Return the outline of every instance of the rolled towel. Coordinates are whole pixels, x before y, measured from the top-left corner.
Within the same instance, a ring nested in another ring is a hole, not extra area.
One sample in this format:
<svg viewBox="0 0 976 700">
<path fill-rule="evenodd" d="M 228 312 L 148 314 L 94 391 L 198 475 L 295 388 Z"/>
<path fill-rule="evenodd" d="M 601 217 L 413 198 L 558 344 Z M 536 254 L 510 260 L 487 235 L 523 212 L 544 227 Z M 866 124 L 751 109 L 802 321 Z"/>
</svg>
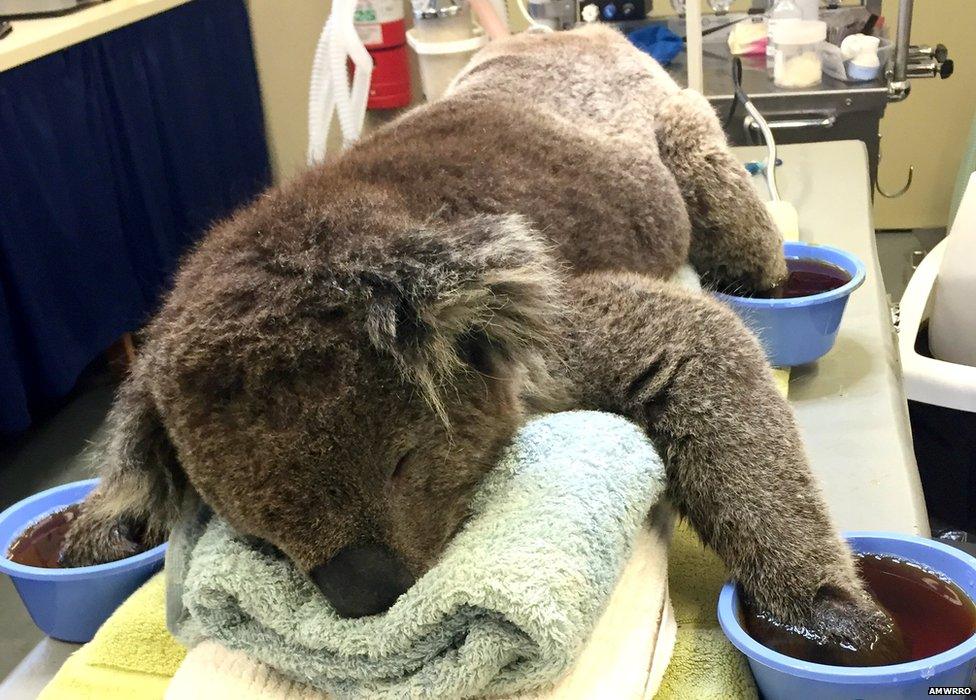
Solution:
<svg viewBox="0 0 976 700">
<path fill-rule="evenodd" d="M 462 697 L 508 695 L 539 690 L 552 685 L 569 669 L 593 628 L 629 556 L 637 532 L 664 490 L 664 467 L 642 431 L 621 417 L 592 412 L 572 412 L 543 416 L 527 423 L 479 488 L 472 502 L 472 516 L 433 568 L 383 615 L 352 620 L 339 618 L 311 581 L 288 561 L 236 533 L 216 517 L 204 522 L 189 516 L 171 543 L 172 562 L 168 561 L 171 629 L 190 646 L 209 637 L 232 649 L 241 650 L 287 676 L 342 698 Z"/>
</svg>

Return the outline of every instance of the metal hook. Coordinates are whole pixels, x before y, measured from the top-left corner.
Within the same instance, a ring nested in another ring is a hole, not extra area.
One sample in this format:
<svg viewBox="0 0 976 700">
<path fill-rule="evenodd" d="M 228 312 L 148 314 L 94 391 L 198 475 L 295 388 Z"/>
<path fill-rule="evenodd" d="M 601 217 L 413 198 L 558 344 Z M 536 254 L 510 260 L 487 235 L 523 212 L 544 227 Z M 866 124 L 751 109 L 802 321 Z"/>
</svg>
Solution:
<svg viewBox="0 0 976 700">
<path fill-rule="evenodd" d="M 891 199 L 900 197 L 906 193 L 910 188 L 913 182 L 914 166 L 910 165 L 909 167 L 907 180 L 903 187 L 897 191 L 893 193 L 886 192 L 880 185 L 880 177 L 876 182 L 876 189 L 883 197 Z"/>
</svg>

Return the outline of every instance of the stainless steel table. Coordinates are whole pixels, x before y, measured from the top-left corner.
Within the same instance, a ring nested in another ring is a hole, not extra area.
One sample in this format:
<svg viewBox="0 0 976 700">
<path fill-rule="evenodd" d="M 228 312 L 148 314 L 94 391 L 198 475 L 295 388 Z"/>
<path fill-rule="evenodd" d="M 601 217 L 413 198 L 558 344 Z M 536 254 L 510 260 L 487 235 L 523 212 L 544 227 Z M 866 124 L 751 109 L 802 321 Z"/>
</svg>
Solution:
<svg viewBox="0 0 976 700">
<path fill-rule="evenodd" d="M 877 255 L 872 221 L 867 156 L 864 144 L 856 140 L 782 146 L 779 153 L 783 163 L 777 174 L 781 196 L 798 208 L 801 240 L 844 248 L 859 257 L 867 266 L 867 280 L 850 298 L 834 349 L 817 363 L 793 370 L 789 397 L 801 426 L 812 466 L 820 478 L 835 519 L 842 529 L 881 529 L 929 535 L 929 527 L 913 449 L 898 354 Z M 735 148 L 742 161 L 762 159 L 764 148 Z M 765 181 L 755 176 L 756 189 L 766 198 Z"/>
<path fill-rule="evenodd" d="M 742 87 L 773 129 L 778 143 L 807 143 L 831 140 L 852 139 L 862 141 L 868 149 L 868 170 L 872 184 L 876 179 L 880 147 L 879 124 L 889 101 L 888 86 L 883 78 L 861 83 L 847 83 L 825 75 L 822 84 L 804 89 L 784 89 L 775 86 L 767 68 L 765 56 L 743 58 Z M 731 56 L 726 44 L 710 42 L 703 46 L 703 88 L 706 96 L 724 120 L 735 97 L 731 75 Z M 727 128 L 730 141 L 738 145 L 760 144 L 761 140 L 758 130 L 748 127 L 749 121 L 741 105 L 737 105 Z M 687 81 L 686 53 L 680 53 L 668 68 L 669 73 L 683 86 Z"/>
<path fill-rule="evenodd" d="M 864 145 L 856 141 L 783 146 L 779 182 L 782 196 L 798 207 L 802 240 L 842 247 L 860 257 L 867 267 L 867 282 L 851 297 L 834 350 L 814 365 L 793 370 L 789 397 L 801 426 L 812 465 L 822 483 L 835 520 L 842 529 L 881 529 L 928 535 L 929 529 L 913 452 L 905 400 L 891 323 L 875 248 L 869 191 L 867 158 Z M 76 646 L 45 639 L 0 686 L 0 696 L 6 700 L 33 698 Z M 744 161 L 762 158 L 762 148 L 736 148 L 737 155 Z M 764 181 L 757 177 L 754 184 L 765 196 Z"/>
</svg>

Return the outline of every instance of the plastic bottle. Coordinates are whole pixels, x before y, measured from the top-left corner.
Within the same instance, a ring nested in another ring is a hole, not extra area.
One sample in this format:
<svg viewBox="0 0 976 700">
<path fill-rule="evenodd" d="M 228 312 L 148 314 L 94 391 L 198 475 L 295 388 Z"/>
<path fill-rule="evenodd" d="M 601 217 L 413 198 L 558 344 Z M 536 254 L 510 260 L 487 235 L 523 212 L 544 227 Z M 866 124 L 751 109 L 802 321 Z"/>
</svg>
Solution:
<svg viewBox="0 0 976 700">
<path fill-rule="evenodd" d="M 808 21 L 815 21 L 819 20 L 819 0 L 795 0 L 795 3 L 801 11 L 801 19 Z"/>
<path fill-rule="evenodd" d="M 769 39 L 767 46 L 767 56 L 772 57 L 775 52 L 775 47 L 772 38 L 773 31 L 776 23 L 785 20 L 797 20 L 802 19 L 802 12 L 800 8 L 794 0 L 777 0 L 770 11 L 767 22 Z"/>
</svg>

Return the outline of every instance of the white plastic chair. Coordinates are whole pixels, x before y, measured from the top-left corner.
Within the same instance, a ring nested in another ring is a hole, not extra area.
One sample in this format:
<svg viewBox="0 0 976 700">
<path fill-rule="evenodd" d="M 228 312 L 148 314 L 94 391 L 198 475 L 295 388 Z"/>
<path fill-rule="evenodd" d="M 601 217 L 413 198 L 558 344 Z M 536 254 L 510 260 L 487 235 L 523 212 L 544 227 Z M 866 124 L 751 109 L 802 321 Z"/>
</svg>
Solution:
<svg viewBox="0 0 976 700">
<path fill-rule="evenodd" d="M 940 526 L 969 530 L 976 530 L 976 360 L 976 238 L 976 178 L 972 178 L 949 234 L 927 255 L 912 276 L 902 298 L 899 346 L 905 392 L 908 398 L 916 459 L 929 513 Z M 927 327 L 927 337 L 920 335 Z"/>
<path fill-rule="evenodd" d="M 942 407 L 976 413 L 976 367 L 948 362 L 920 354 L 916 348 L 919 332 L 930 316 L 933 305 L 936 283 L 948 242 L 948 238 L 940 242 L 923 260 L 911 277 L 900 304 L 899 352 L 902 366 L 905 391 L 908 399 Z M 976 298 L 972 306 L 976 309 Z"/>
<path fill-rule="evenodd" d="M 976 366 L 938 359 L 920 354 L 916 347 L 920 330 L 935 312 L 939 315 L 940 328 L 933 328 L 931 342 L 936 354 L 945 357 L 976 357 L 976 301 L 973 291 L 976 286 L 976 174 L 970 180 L 949 235 L 926 256 L 911 277 L 900 304 L 899 351 L 903 370 L 904 386 L 908 399 L 976 414 Z M 940 346 L 945 350 L 938 352 Z"/>
</svg>

